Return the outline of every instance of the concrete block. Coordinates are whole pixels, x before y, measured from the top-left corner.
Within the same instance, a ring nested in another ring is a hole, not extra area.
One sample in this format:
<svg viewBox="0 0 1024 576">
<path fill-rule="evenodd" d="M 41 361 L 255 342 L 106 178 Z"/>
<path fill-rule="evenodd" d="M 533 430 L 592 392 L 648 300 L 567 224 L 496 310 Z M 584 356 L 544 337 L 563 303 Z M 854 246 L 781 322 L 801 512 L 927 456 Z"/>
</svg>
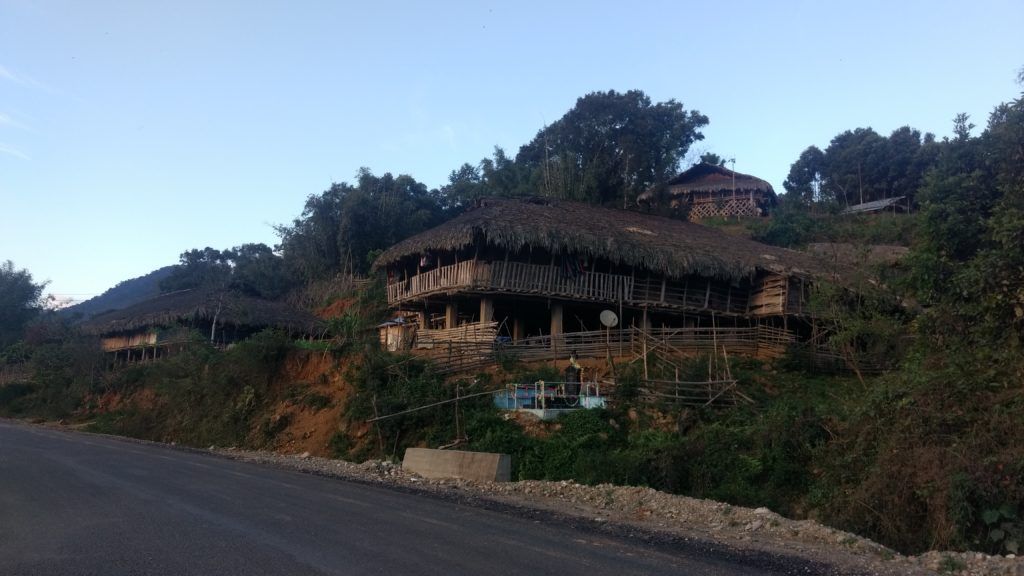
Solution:
<svg viewBox="0 0 1024 576">
<path fill-rule="evenodd" d="M 403 459 L 403 469 L 427 478 L 458 478 L 488 482 L 492 481 L 505 482 L 510 481 L 511 469 L 511 456 L 506 454 L 418 448 L 408 448 Z"/>
</svg>

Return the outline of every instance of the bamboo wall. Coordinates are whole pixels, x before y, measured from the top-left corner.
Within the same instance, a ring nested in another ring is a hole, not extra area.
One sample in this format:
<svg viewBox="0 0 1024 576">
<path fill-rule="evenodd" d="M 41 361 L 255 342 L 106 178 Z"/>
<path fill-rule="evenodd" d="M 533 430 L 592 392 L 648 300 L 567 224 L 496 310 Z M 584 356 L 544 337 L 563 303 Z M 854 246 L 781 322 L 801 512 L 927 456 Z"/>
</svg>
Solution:
<svg viewBox="0 0 1024 576">
<path fill-rule="evenodd" d="M 100 342 L 101 348 L 106 352 L 112 352 L 157 346 L 166 346 L 174 344 L 180 344 L 190 341 L 190 331 L 185 328 L 173 328 L 164 330 L 158 329 L 153 329 L 126 334 L 102 336 Z"/>
<path fill-rule="evenodd" d="M 109 352 L 131 348 L 156 345 L 158 336 L 156 332 L 148 332 L 144 333 L 137 333 L 125 335 L 111 336 L 101 338 L 101 346 L 104 351 Z"/>
<path fill-rule="evenodd" d="M 455 328 L 437 330 L 419 329 L 414 337 L 412 350 L 414 354 L 434 360 L 441 372 L 456 372 L 493 364 L 495 360 L 495 342 L 497 337 L 498 323 L 494 322 L 466 324 Z"/>
<path fill-rule="evenodd" d="M 788 279 L 780 275 L 768 275 L 757 278 L 751 288 L 749 302 L 749 313 L 753 316 L 762 316 L 781 315 L 786 313 L 786 306 L 788 290 Z"/>
<path fill-rule="evenodd" d="M 755 201 L 748 198 L 731 198 L 723 201 L 711 201 L 694 203 L 690 208 L 688 219 L 692 221 L 696 221 L 712 217 L 755 217 L 762 216 L 762 210 Z"/>
</svg>

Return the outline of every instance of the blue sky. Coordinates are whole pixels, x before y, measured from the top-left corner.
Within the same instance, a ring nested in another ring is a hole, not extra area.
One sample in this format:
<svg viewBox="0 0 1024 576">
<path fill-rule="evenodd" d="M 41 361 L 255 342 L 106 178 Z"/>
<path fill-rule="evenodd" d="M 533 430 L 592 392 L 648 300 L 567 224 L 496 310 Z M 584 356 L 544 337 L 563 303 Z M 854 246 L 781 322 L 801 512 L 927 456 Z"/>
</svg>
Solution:
<svg viewBox="0 0 1024 576">
<path fill-rule="evenodd" d="M 768 179 L 779 192 L 790 165 L 809 144 L 824 146 L 839 131 L 869 125 L 885 135 L 904 124 L 946 136 L 955 113 L 966 112 L 982 127 L 992 106 L 1021 94 L 1014 77 L 1024 64 L 1024 3 L 1019 0 L 959 2 L 501 2 L 277 2 L 0 0 L 0 258 L 28 269 L 55 294 L 83 298 L 177 260 L 182 250 L 207 246 L 223 248 L 247 242 L 276 243 L 272 226 L 297 217 L 307 196 L 353 177 L 360 166 L 409 175 L 437 187 L 463 162 L 476 163 L 499 145 L 512 154 L 545 124 L 559 118 L 582 95 L 595 90 L 644 90 L 656 101 L 674 99 L 709 116 L 710 123 L 693 152 L 711 151 L 736 159 L 736 169 Z"/>
</svg>

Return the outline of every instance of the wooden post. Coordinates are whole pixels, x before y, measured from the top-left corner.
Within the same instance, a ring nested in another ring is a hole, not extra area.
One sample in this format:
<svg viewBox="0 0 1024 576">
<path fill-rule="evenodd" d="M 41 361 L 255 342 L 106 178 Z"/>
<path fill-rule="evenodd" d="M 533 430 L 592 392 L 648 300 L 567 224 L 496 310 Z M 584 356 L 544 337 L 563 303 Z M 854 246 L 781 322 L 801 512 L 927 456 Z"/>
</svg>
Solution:
<svg viewBox="0 0 1024 576">
<path fill-rule="evenodd" d="M 515 316 L 513 319 L 513 341 L 517 341 L 521 339 L 524 335 L 523 324 L 523 319 L 519 316 Z"/>
<path fill-rule="evenodd" d="M 629 287 L 635 287 L 635 277 L 636 279 L 635 270 L 635 266 L 632 266 L 631 269 Z M 627 294 L 627 299 L 632 301 L 634 297 L 631 290 L 631 293 Z M 648 284 L 649 287 L 649 281 Z M 649 279 L 649 274 L 648 277 Z"/>
<path fill-rule="evenodd" d="M 560 303 L 551 303 L 551 313 L 550 332 L 552 345 L 553 349 L 557 351 L 557 339 L 563 332 L 563 305 Z"/>
<path fill-rule="evenodd" d="M 456 328 L 458 307 L 456 302 L 451 302 L 446 304 L 445 313 L 445 329 Z"/>
<path fill-rule="evenodd" d="M 649 380 L 648 365 L 648 359 L 647 357 L 648 353 L 646 332 L 642 337 L 643 362 L 644 378 L 645 382 Z"/>
<path fill-rule="evenodd" d="M 621 357 L 623 354 L 623 346 L 622 331 L 621 327 L 624 321 L 623 310 L 623 288 L 620 284 L 619 293 L 619 312 L 618 316 L 619 328 L 619 356 Z"/>
<path fill-rule="evenodd" d="M 561 335 L 563 332 L 563 305 L 560 303 L 551 303 L 551 317 L 550 332 L 551 336 Z"/>
<path fill-rule="evenodd" d="M 480 301 L 480 322 L 485 323 L 489 322 L 493 319 L 494 313 L 494 307 L 493 300 L 488 297 L 482 297 Z"/>
</svg>

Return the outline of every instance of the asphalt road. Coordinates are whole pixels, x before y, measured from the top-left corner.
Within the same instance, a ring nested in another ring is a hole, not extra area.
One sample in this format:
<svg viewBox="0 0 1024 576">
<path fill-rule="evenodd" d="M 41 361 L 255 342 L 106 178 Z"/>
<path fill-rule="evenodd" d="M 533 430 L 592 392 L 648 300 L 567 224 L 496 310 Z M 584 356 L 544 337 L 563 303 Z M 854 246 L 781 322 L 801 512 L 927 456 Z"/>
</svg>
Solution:
<svg viewBox="0 0 1024 576">
<path fill-rule="evenodd" d="M 671 574 L 745 575 L 816 572 L 813 567 L 715 551 L 682 542 L 658 543 L 581 526 L 569 520 L 544 519 L 468 505 L 439 498 L 226 459 L 212 455 L 103 436 L 75 433 L 0 420 L 0 575 L 13 575 L 330 574 L 482 574 L 578 575 Z"/>
</svg>

